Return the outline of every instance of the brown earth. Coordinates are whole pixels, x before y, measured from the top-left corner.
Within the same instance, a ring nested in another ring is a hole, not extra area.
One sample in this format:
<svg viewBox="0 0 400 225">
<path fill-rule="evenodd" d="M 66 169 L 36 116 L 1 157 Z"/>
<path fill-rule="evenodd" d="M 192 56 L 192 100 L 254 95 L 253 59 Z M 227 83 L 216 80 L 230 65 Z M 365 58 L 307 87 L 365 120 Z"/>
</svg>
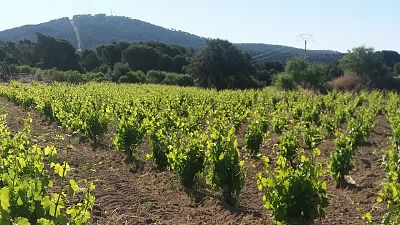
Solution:
<svg viewBox="0 0 400 225">
<path fill-rule="evenodd" d="M 210 189 L 203 183 L 198 184 L 197 191 L 186 191 L 180 184 L 176 176 L 171 171 L 164 172 L 156 170 L 152 162 L 145 159 L 144 154 L 150 151 L 149 141 L 144 141 L 136 154 L 138 156 L 134 165 L 126 163 L 124 154 L 114 150 L 111 144 L 112 134 L 106 135 L 102 145 L 94 147 L 87 141 L 82 141 L 79 136 L 71 135 L 55 123 L 50 124 L 48 120 L 36 112 L 31 111 L 31 116 L 33 120 L 32 142 L 44 145 L 56 145 L 60 160 L 66 160 L 72 168 L 70 176 L 77 180 L 93 180 L 96 186 L 95 194 L 96 200 L 92 215 L 91 224 L 273 224 L 268 212 L 263 206 L 261 198 L 262 194 L 257 187 L 255 175 L 263 170 L 262 159 L 246 159 L 247 175 L 245 185 L 238 199 L 237 206 L 233 207 L 224 204 L 220 194 Z M 375 203 L 384 178 L 384 173 L 381 163 L 384 150 L 388 148 L 389 142 L 390 129 L 385 116 L 379 115 L 376 121 L 376 126 L 364 145 L 360 147 L 355 157 L 356 163 L 356 169 L 349 175 L 356 181 L 356 187 L 337 188 L 335 183 L 327 174 L 324 179 L 328 182 L 329 205 L 325 218 L 316 222 L 316 224 L 364 224 L 361 215 L 371 210 L 376 222 L 380 221 L 384 213 L 385 205 Z M 6 113 L 8 126 L 14 132 L 21 128 L 23 123 L 23 118 L 27 117 L 28 111 L 11 103 L 0 97 L 0 113 Z M 277 142 L 277 134 L 271 133 L 262 148 L 262 154 L 271 156 Z M 330 153 L 335 150 L 331 139 L 320 144 L 322 162 L 327 165 Z M 243 146 L 243 135 L 244 129 L 240 129 L 238 137 L 239 146 Z"/>
</svg>

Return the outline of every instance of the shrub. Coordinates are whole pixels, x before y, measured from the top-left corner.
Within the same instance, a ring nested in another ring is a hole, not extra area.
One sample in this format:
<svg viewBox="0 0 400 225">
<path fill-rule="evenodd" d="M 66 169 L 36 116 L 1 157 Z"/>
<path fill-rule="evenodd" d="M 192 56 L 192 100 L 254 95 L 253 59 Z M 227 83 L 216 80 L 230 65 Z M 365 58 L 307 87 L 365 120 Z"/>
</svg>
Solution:
<svg viewBox="0 0 400 225">
<path fill-rule="evenodd" d="M 396 91 L 394 90 L 400 91 L 400 80 L 399 78 L 395 78 L 391 76 L 383 76 L 378 79 L 374 79 L 373 86 L 374 88 L 379 89 L 387 90 L 391 90 Z"/>
<path fill-rule="evenodd" d="M 146 81 L 149 83 L 161 83 L 165 78 L 165 73 L 164 73 L 161 71 L 153 70 L 151 70 L 147 72 Z"/>
<path fill-rule="evenodd" d="M 160 83 L 170 85 L 189 86 L 191 86 L 194 84 L 193 80 L 191 76 L 186 74 L 179 74 L 175 73 L 165 72 L 165 79 Z"/>
<path fill-rule="evenodd" d="M 16 68 L 19 74 L 20 73 L 27 74 L 31 74 L 35 72 L 35 68 L 33 68 L 27 65 L 19 65 L 21 66 L 17 66 Z"/>
<path fill-rule="evenodd" d="M 363 86 L 363 79 L 361 76 L 353 75 L 346 75 L 335 79 L 331 81 L 331 86 L 334 90 L 345 91 L 355 90 L 356 91 L 360 90 Z"/>
<path fill-rule="evenodd" d="M 145 83 L 146 79 L 146 75 L 141 71 L 131 71 L 126 74 L 128 75 L 122 76 L 119 79 L 120 84 L 121 83 Z"/>
<path fill-rule="evenodd" d="M 150 83 L 161 84 L 171 85 L 188 86 L 193 86 L 194 84 L 193 78 L 189 75 L 185 74 L 180 74 L 172 72 L 159 71 L 153 70 L 147 71 L 146 82 Z"/>
<path fill-rule="evenodd" d="M 84 81 L 88 82 L 89 81 L 97 81 L 95 82 L 103 81 L 107 80 L 107 78 L 105 74 L 101 72 L 89 72 L 84 74 L 83 73 L 83 77 Z"/>
<path fill-rule="evenodd" d="M 130 70 L 130 68 L 128 64 L 126 63 L 124 64 L 119 62 L 115 64 L 114 63 L 114 68 L 112 74 L 112 80 L 115 81 L 119 81 L 119 79 L 122 75 L 123 76 L 127 75 Z"/>
<path fill-rule="evenodd" d="M 43 73 L 43 77 L 47 80 L 53 82 L 65 82 L 67 80 L 65 76 L 64 72 L 53 69 L 49 69 L 51 70 L 44 70 Z"/>
<path fill-rule="evenodd" d="M 290 74 L 286 72 L 281 72 L 283 73 L 279 73 L 273 76 L 273 85 L 280 89 L 282 89 L 291 90 L 295 88 L 295 80 L 292 74 Z"/>
<path fill-rule="evenodd" d="M 82 74 L 81 74 L 77 71 L 66 71 L 64 74 L 66 81 L 67 82 L 76 84 L 78 83 L 82 83 L 84 81 L 83 78 Z"/>
</svg>

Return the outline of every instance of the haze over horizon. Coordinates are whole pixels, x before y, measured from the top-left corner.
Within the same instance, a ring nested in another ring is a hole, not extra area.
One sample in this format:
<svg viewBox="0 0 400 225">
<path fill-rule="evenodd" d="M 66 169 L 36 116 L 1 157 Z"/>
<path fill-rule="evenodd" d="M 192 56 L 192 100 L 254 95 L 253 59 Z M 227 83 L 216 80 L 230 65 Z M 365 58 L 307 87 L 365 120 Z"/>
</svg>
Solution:
<svg viewBox="0 0 400 225">
<path fill-rule="evenodd" d="M 400 1 L 392 0 L 379 1 L 367 0 L 359 0 L 347 1 L 343 0 L 329 1 L 310 0 L 293 2 L 289 0 L 267 1 L 256 0 L 244 2 L 237 0 L 230 1 L 224 0 L 218 2 L 207 0 L 200 2 L 192 2 L 180 0 L 163 1 L 159 0 L 140 1 L 118 0 L 111 1 L 101 0 L 95 1 L 91 0 L 81 1 L 77 0 L 63 1 L 55 1 L 45 0 L 28 2 L 20 0 L 13 0 L 2 4 L 3 16 L 0 22 L 0 30 L 8 29 L 29 24 L 36 24 L 63 17 L 71 17 L 80 14 L 96 14 L 103 13 L 108 15 L 125 16 L 165 27 L 183 31 L 209 38 L 223 38 L 235 43 L 262 43 L 283 45 L 300 48 L 304 45 L 298 35 L 304 33 L 314 34 L 313 40 L 309 42 L 308 49 L 327 49 L 345 52 L 352 48 L 362 45 L 373 47 L 377 50 L 391 50 L 400 51 L 400 43 L 397 39 L 400 35 L 400 30 L 396 28 L 400 15 L 397 11 L 400 6 Z"/>
</svg>

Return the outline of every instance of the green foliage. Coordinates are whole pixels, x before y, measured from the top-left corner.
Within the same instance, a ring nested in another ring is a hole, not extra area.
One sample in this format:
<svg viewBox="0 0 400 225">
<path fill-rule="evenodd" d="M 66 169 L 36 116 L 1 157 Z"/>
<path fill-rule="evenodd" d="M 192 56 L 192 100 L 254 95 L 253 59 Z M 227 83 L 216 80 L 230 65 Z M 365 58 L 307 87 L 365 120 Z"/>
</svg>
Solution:
<svg viewBox="0 0 400 225">
<path fill-rule="evenodd" d="M 148 131 L 150 134 L 150 140 L 152 153 L 148 156 L 156 165 L 158 169 L 163 170 L 167 168 L 169 166 L 168 159 L 167 155 L 168 155 L 170 150 L 169 147 L 172 143 L 172 137 L 168 135 L 168 134 L 166 129 L 162 127 L 161 123 L 158 122 L 154 127 L 154 128 Z"/>
<path fill-rule="evenodd" d="M 194 84 L 192 77 L 186 74 L 181 74 L 173 73 L 167 72 L 169 73 L 165 73 L 165 79 L 160 83 L 163 84 L 170 85 L 189 86 L 193 86 Z"/>
<path fill-rule="evenodd" d="M 122 52 L 122 61 L 128 63 L 130 68 L 133 70 L 140 70 L 146 72 L 152 69 L 162 70 L 169 71 L 174 71 L 176 66 L 175 66 L 174 62 L 170 56 L 162 52 L 158 49 L 148 45 L 144 44 L 132 44 L 127 49 Z"/>
<path fill-rule="evenodd" d="M 170 151 L 167 156 L 171 166 L 172 170 L 176 171 L 183 186 L 187 188 L 192 188 L 196 180 L 203 171 L 204 167 L 205 159 L 205 151 L 207 147 L 207 136 L 198 132 L 192 132 L 194 133 L 189 133 L 187 137 L 183 137 L 179 138 L 178 143 L 175 143 L 175 147 L 170 146 Z"/>
<path fill-rule="evenodd" d="M 306 123 L 304 124 L 303 124 L 301 132 L 302 133 L 303 141 L 309 150 L 317 148 L 320 143 L 321 143 L 323 139 L 322 140 L 321 132 L 320 128 L 316 126 L 311 123 Z"/>
<path fill-rule="evenodd" d="M 146 81 L 149 83 L 153 83 L 157 84 L 162 83 L 166 76 L 166 74 L 161 71 L 154 70 L 150 70 L 149 72 L 148 70 L 146 77 Z"/>
<path fill-rule="evenodd" d="M 114 69 L 112 73 L 112 81 L 119 81 L 120 78 L 127 75 L 130 70 L 131 70 L 128 64 L 126 63 L 124 63 L 118 62 L 114 64 Z M 123 79 L 125 79 L 124 77 Z"/>
<path fill-rule="evenodd" d="M 285 67 L 285 71 L 274 75 L 273 80 L 273 85 L 281 89 L 285 89 L 289 90 L 294 89 L 296 85 L 300 85 L 305 88 L 307 88 L 319 90 L 323 90 L 325 87 L 327 76 L 328 69 L 324 65 L 320 64 L 309 64 L 306 57 L 296 57 L 288 60 Z"/>
<path fill-rule="evenodd" d="M 295 80 L 292 74 L 290 74 L 286 72 L 283 72 L 276 74 L 273 76 L 272 83 L 275 86 L 280 89 L 287 90 L 293 90 L 295 87 Z"/>
<path fill-rule="evenodd" d="M 286 158 L 281 156 L 276 160 L 277 166 L 273 171 L 269 165 L 269 160 L 266 156 L 264 159 L 265 165 L 265 178 L 259 172 L 257 183 L 260 190 L 264 193 L 263 200 L 266 208 L 272 211 L 272 217 L 277 224 L 313 224 L 315 219 L 321 218 L 325 215 L 325 211 L 328 205 L 327 190 L 325 181 L 321 181 L 323 173 L 322 164 L 313 162 L 302 153 L 299 157 L 299 164 L 295 167 L 288 164 Z M 318 155 L 318 150 L 314 150 L 314 154 Z"/>
<path fill-rule="evenodd" d="M 78 85 L 59 83 L 50 84 L 34 83 L 28 86 L 14 81 L 7 85 L 0 86 L 0 95 L 20 105 L 35 109 L 58 122 L 71 132 L 85 135 L 97 141 L 110 124 L 115 132 L 114 144 L 117 148 L 128 153 L 128 156 L 137 156 L 135 149 L 146 135 L 150 141 L 151 151 L 147 156 L 160 170 L 170 169 L 176 173 L 181 183 L 188 188 L 195 186 L 199 180 L 205 178 L 208 185 L 222 192 L 227 202 L 232 203 L 241 190 L 244 182 L 244 167 L 239 153 L 236 134 L 248 123 L 244 141 L 245 150 L 256 156 L 267 130 L 267 125 L 271 120 L 271 128 L 280 135 L 278 146 L 278 157 L 285 161 L 285 174 L 296 177 L 281 178 L 287 183 L 276 183 L 274 187 L 278 187 L 300 196 L 296 191 L 301 192 L 303 196 L 322 196 L 321 192 L 316 191 L 320 184 L 315 184 L 317 176 L 306 168 L 308 164 L 319 165 L 313 159 L 305 160 L 302 155 L 313 158 L 313 154 L 318 155 L 316 148 L 321 141 L 325 123 L 329 121 L 328 129 L 334 134 L 342 130 L 342 125 L 347 125 L 342 135 L 348 139 L 344 145 L 337 141 L 337 152 L 332 157 L 331 168 L 333 176 L 339 179 L 351 170 L 353 152 L 365 139 L 373 127 L 376 115 L 382 112 L 381 103 L 388 101 L 391 124 L 399 124 L 397 119 L 393 119 L 400 105 L 397 94 L 386 94 L 387 100 L 383 101 L 383 93 L 377 92 L 345 93 L 333 92 L 323 96 L 307 92 L 282 92 L 275 89 L 253 90 L 226 90 L 220 91 L 209 89 L 174 87 L 162 85 L 140 84 L 88 83 Z M 54 164 L 50 169 L 58 177 L 68 170 L 67 164 Z M 302 190 L 291 190 L 290 181 L 295 185 L 310 185 L 314 188 Z M 65 179 L 64 191 L 77 188 L 75 184 Z M 317 197 L 310 205 L 322 205 L 322 197 Z M 316 214 L 307 211 L 306 220 L 316 219 Z M 47 204 L 56 211 L 50 202 L 53 196 L 49 196 Z M 304 206 L 291 200 L 289 205 Z M 302 209 L 290 211 L 297 215 Z M 62 212 L 64 208 L 56 207 Z M 307 148 L 304 154 L 302 148 Z"/>
<path fill-rule="evenodd" d="M 19 65 L 21 66 L 17 66 L 16 68 L 18 72 L 19 73 L 30 74 L 34 73 L 36 69 L 31 67 L 28 65 Z"/>
<path fill-rule="evenodd" d="M 207 41 L 206 46 L 197 54 L 193 57 L 187 68 L 187 72 L 192 76 L 197 84 L 202 87 L 214 87 L 218 89 L 237 88 L 249 88 L 251 87 L 248 82 L 250 77 L 255 74 L 255 70 L 251 63 L 250 57 L 239 50 L 231 43 L 227 41 L 217 39 Z"/>
<path fill-rule="evenodd" d="M 353 147 L 352 141 L 350 138 L 346 137 L 342 134 L 339 134 L 335 141 L 336 150 L 331 156 L 331 158 L 329 166 L 331 173 L 331 174 L 335 180 L 339 182 L 343 182 L 344 180 L 344 176 L 349 174 L 349 172 L 353 170 L 355 166 L 354 160 L 353 158 L 355 151 Z"/>
<path fill-rule="evenodd" d="M 400 75 L 400 62 L 399 62 L 395 64 L 394 65 L 394 71 L 396 75 Z"/>
<path fill-rule="evenodd" d="M 0 79 L 3 81 L 9 81 L 11 77 L 13 71 L 12 70 L 10 65 L 9 65 L 5 62 L 0 61 Z"/>
<path fill-rule="evenodd" d="M 237 141 L 235 135 L 235 129 L 232 127 L 226 131 L 226 124 L 222 121 L 213 121 L 214 124 L 210 127 L 209 134 L 210 136 L 207 145 L 206 160 L 207 158 L 207 183 L 218 190 L 222 190 L 223 192 L 225 201 L 229 204 L 233 204 L 233 196 L 237 196 L 240 192 L 244 183 L 244 179 L 245 175 L 243 169 L 243 162 L 239 158 L 239 151 L 237 147 Z"/>
<path fill-rule="evenodd" d="M 80 56 L 80 63 L 85 72 L 89 72 L 94 70 L 100 66 L 101 64 L 100 60 L 94 51 L 90 50 L 86 50 L 82 52 Z"/>
<path fill-rule="evenodd" d="M 145 134 L 142 127 L 138 122 L 139 120 L 137 116 L 132 115 L 131 117 L 118 119 L 119 120 L 114 140 L 113 142 L 117 149 L 126 152 L 128 156 L 129 161 L 131 161 L 132 157 L 136 157 L 134 155 L 136 149 L 141 142 Z"/>
<path fill-rule="evenodd" d="M 276 109 L 272 114 L 272 127 L 273 131 L 279 134 L 281 134 L 285 129 L 288 123 L 288 120 L 286 115 L 285 114 L 285 107 L 287 107 L 283 104 L 278 104 Z"/>
<path fill-rule="evenodd" d="M 146 79 L 146 75 L 141 71 L 130 71 L 125 75 L 120 77 L 119 80 L 120 83 L 145 83 Z"/>
<path fill-rule="evenodd" d="M 66 71 L 64 74 L 66 81 L 66 82 L 70 83 L 79 84 L 77 83 L 82 83 L 84 81 L 83 78 L 82 74 L 81 74 L 77 71 Z"/>
<path fill-rule="evenodd" d="M 353 73 L 360 76 L 371 78 L 378 76 L 384 75 L 383 63 L 381 55 L 376 53 L 373 48 L 368 48 L 364 46 L 354 48 L 345 55 L 340 61 L 340 66 L 345 72 L 349 73 Z"/>
<path fill-rule="evenodd" d="M 398 95 L 393 93 L 389 93 L 388 97 L 387 110 L 387 114 L 392 130 L 392 145 L 387 151 L 385 155 L 383 164 L 385 169 L 386 178 L 381 191 L 378 198 L 378 202 L 383 202 L 386 206 L 386 212 L 382 219 L 382 224 L 386 225 L 399 224 L 400 222 L 400 176 L 399 178 L 400 170 L 400 127 L 399 123 L 400 119 L 399 108 L 400 101 Z"/>
<path fill-rule="evenodd" d="M 298 153 L 300 148 L 298 140 L 298 131 L 295 129 L 291 130 L 287 130 L 280 135 L 279 138 L 279 146 L 278 144 L 280 156 L 281 155 L 293 165 L 294 162 L 293 162 Z"/>
<path fill-rule="evenodd" d="M 80 66 L 78 62 L 79 58 L 75 52 L 75 48 L 67 41 L 63 40 L 59 40 L 53 37 L 47 36 L 37 32 L 37 42 L 35 45 L 35 56 L 39 58 L 38 66 L 42 68 L 49 69 L 56 68 L 62 70 L 81 70 Z"/>
<path fill-rule="evenodd" d="M 248 125 L 244 140 L 245 144 L 245 147 L 247 151 L 251 156 L 255 156 L 259 153 L 260 147 L 263 142 L 265 134 L 267 130 L 268 125 L 268 121 L 266 119 L 259 115 L 255 114 L 254 117 L 255 117 L 253 121 Z"/>
<path fill-rule="evenodd" d="M 70 169 L 69 165 L 65 162 L 60 164 L 56 161 L 57 157 L 57 152 L 55 148 L 51 146 L 43 148 L 37 145 L 31 145 L 29 139 L 29 133 L 31 129 L 31 119 L 29 118 L 24 121 L 24 128 L 15 135 L 11 137 L 11 132 L 7 129 L 4 121 L 5 117 L 2 115 L 0 126 L 1 145 L 5 147 L 1 149 L 0 184 L 0 220 L 1 224 L 67 224 L 67 223 L 76 225 L 85 224 L 90 220 L 90 213 L 94 204 L 94 198 L 93 194 L 94 186 L 92 183 L 86 183 L 86 187 L 80 188 L 78 184 L 72 179 L 67 181 L 67 174 Z"/>
<path fill-rule="evenodd" d="M 52 69 L 48 70 L 44 70 L 43 73 L 43 77 L 48 80 L 54 82 L 66 82 L 66 78 L 64 74 L 64 72 L 58 70 Z"/>
<path fill-rule="evenodd" d="M 353 157 L 355 153 L 357 148 L 362 144 L 372 130 L 374 126 L 374 121 L 379 111 L 381 99 L 382 97 L 380 93 L 373 93 L 368 98 L 368 106 L 364 106 L 360 107 L 355 118 L 352 118 L 347 121 L 347 137 L 345 134 L 339 133 L 336 135 L 335 144 L 336 150 L 331 156 L 330 164 L 329 166 L 333 177 L 336 181 L 340 182 L 344 182 L 344 176 L 349 174 L 349 173 L 355 166 Z M 358 97 L 360 98 L 354 100 L 354 107 L 362 104 L 362 97 Z"/>
</svg>

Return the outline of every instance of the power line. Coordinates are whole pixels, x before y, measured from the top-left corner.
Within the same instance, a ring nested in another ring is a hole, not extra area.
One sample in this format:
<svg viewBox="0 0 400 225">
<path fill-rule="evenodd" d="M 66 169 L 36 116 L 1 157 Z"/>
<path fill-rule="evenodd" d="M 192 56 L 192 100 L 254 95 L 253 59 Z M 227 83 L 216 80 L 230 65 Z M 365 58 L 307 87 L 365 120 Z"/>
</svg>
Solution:
<svg viewBox="0 0 400 225">
<path fill-rule="evenodd" d="M 273 54 L 269 56 L 256 59 L 254 60 L 259 61 L 260 61 L 268 59 L 276 56 L 279 55 L 283 54 L 288 53 L 295 50 L 296 49 L 293 49 L 289 47 L 286 51 L 282 51 L 275 54 Z"/>
<path fill-rule="evenodd" d="M 254 56 L 253 57 L 253 58 L 257 58 L 262 56 L 274 53 L 284 49 L 286 49 L 289 47 L 285 46 L 281 46 L 271 51 L 266 51 L 258 55 Z"/>
</svg>

